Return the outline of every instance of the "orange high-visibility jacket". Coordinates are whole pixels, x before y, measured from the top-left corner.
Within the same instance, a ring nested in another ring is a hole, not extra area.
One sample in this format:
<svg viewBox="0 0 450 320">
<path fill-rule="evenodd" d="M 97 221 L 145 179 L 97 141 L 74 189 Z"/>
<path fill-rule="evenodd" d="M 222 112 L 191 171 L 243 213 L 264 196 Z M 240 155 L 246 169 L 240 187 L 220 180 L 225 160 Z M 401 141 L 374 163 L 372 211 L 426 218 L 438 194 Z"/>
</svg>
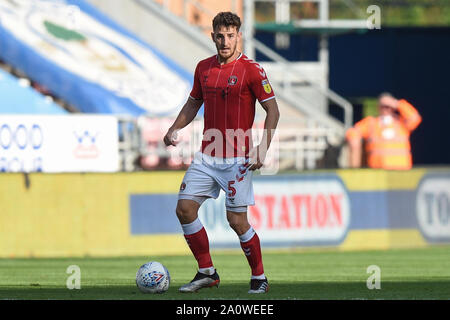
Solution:
<svg viewBox="0 0 450 320">
<path fill-rule="evenodd" d="M 383 123 L 381 117 L 367 117 L 356 123 L 354 127 L 350 128 L 346 134 L 347 141 L 359 140 L 363 137 L 366 141 L 367 162 L 369 167 L 374 168 L 405 170 L 412 168 L 412 160 L 410 142 L 409 140 L 410 134 L 419 125 L 422 120 L 421 116 L 413 106 L 405 100 L 399 100 L 398 108 L 399 116 L 394 118 L 390 123 Z"/>
</svg>

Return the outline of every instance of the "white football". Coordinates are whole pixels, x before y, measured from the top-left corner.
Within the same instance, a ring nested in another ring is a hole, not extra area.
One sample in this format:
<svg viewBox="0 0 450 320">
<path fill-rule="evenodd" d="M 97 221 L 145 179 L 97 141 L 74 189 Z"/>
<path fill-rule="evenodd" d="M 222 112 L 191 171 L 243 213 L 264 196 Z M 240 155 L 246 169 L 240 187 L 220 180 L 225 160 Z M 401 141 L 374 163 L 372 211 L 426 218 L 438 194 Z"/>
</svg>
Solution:
<svg viewBox="0 0 450 320">
<path fill-rule="evenodd" d="M 136 284 L 140 291 L 144 293 L 163 293 L 167 291 L 169 287 L 170 283 L 170 276 L 169 272 L 165 266 L 158 262 L 153 261 L 145 264 L 141 266 L 137 272 L 136 277 Z"/>
</svg>

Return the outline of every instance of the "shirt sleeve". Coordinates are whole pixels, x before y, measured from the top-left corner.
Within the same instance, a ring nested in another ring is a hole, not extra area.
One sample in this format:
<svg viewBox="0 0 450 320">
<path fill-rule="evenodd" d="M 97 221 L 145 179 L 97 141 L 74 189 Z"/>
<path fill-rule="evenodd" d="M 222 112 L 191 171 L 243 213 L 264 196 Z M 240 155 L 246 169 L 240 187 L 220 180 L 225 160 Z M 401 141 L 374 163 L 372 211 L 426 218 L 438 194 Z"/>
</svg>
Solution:
<svg viewBox="0 0 450 320">
<path fill-rule="evenodd" d="M 398 110 L 400 114 L 404 120 L 406 126 L 409 131 L 412 131 L 417 128 L 417 126 L 421 123 L 422 119 L 420 115 L 416 109 L 415 110 L 414 106 L 404 99 L 400 99 L 399 102 L 398 106 Z"/>
<path fill-rule="evenodd" d="M 196 100 L 203 100 L 202 86 L 201 85 L 200 76 L 199 65 L 197 65 L 195 71 L 194 76 L 193 87 L 190 94 L 190 97 Z"/>
<path fill-rule="evenodd" d="M 366 139 L 368 138 L 370 134 L 371 128 L 373 125 L 373 121 L 376 120 L 372 117 L 370 116 L 361 120 L 354 125 L 354 127 L 348 129 L 346 133 L 346 137 L 348 141 L 354 141 L 359 140 L 362 138 Z"/>
<path fill-rule="evenodd" d="M 271 99 L 276 97 L 275 96 L 273 89 L 267 77 L 265 70 L 257 63 L 253 62 L 248 66 L 249 74 L 248 82 L 250 90 L 256 98 L 260 103 Z"/>
</svg>

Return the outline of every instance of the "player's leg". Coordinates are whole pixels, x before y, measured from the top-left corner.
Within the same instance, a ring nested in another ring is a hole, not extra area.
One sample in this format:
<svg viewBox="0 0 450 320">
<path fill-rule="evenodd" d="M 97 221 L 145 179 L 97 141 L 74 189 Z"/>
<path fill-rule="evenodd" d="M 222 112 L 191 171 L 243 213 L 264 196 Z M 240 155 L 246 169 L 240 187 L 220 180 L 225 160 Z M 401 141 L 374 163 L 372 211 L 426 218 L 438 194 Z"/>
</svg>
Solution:
<svg viewBox="0 0 450 320">
<path fill-rule="evenodd" d="M 176 213 L 182 227 L 186 241 L 198 264 L 198 271 L 193 280 L 179 288 L 179 292 L 195 292 L 202 288 L 214 286 L 218 286 L 220 282 L 220 279 L 213 265 L 210 253 L 208 236 L 204 227 L 198 217 L 198 210 L 201 204 L 207 197 L 190 196 L 183 195 L 177 204 Z"/>
<path fill-rule="evenodd" d="M 199 270 L 193 280 L 180 288 L 180 292 L 194 292 L 205 287 L 218 286 L 220 281 L 219 277 L 213 265 L 210 253 L 208 236 L 205 229 L 198 216 L 198 211 L 203 201 L 209 198 L 217 198 L 219 191 L 219 187 L 200 165 L 192 164 L 186 173 L 181 186 L 176 211 L 177 216 L 179 220 L 187 243 L 197 261 Z"/>
<path fill-rule="evenodd" d="M 209 275 L 213 274 L 215 270 L 212 261 L 209 248 L 209 240 L 205 229 L 202 223 L 198 217 L 198 209 L 205 198 L 199 197 L 191 197 L 191 199 L 187 199 L 188 197 L 184 196 L 184 198 L 178 200 L 176 211 L 177 216 L 179 220 L 187 243 L 198 263 L 199 272 Z M 194 198 L 199 198 L 194 200 Z"/>
<path fill-rule="evenodd" d="M 268 291 L 268 281 L 264 274 L 260 242 L 259 238 L 254 229 L 250 226 L 247 216 L 247 205 L 254 205 L 254 198 L 252 180 L 252 172 L 248 170 L 248 166 L 243 162 L 235 164 L 233 168 L 226 167 L 226 170 L 216 170 L 217 174 L 216 179 L 226 194 L 226 202 L 227 218 L 231 227 L 239 237 L 241 246 L 250 266 L 252 274 L 250 284 L 250 289 L 249 293 L 263 293 Z"/>
<path fill-rule="evenodd" d="M 269 287 L 267 279 L 264 272 L 260 241 L 258 235 L 248 221 L 247 214 L 247 206 L 241 207 L 227 207 L 227 219 L 231 228 L 235 231 L 239 238 L 241 247 L 246 257 L 251 269 L 251 277 L 249 293 L 263 293 L 267 292 Z"/>
</svg>

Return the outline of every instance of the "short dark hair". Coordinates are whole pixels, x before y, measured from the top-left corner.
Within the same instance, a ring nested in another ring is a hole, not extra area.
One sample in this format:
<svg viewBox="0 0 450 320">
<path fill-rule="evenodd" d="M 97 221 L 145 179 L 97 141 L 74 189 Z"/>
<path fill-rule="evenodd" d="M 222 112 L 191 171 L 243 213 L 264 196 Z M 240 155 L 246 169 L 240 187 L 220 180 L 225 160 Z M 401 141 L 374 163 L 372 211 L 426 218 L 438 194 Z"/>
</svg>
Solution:
<svg viewBox="0 0 450 320">
<path fill-rule="evenodd" d="M 229 27 L 232 26 L 236 27 L 236 28 L 238 32 L 241 26 L 241 21 L 238 15 L 235 14 L 231 12 L 219 12 L 214 18 L 212 22 L 213 31 L 214 31 L 221 26 Z"/>
</svg>

